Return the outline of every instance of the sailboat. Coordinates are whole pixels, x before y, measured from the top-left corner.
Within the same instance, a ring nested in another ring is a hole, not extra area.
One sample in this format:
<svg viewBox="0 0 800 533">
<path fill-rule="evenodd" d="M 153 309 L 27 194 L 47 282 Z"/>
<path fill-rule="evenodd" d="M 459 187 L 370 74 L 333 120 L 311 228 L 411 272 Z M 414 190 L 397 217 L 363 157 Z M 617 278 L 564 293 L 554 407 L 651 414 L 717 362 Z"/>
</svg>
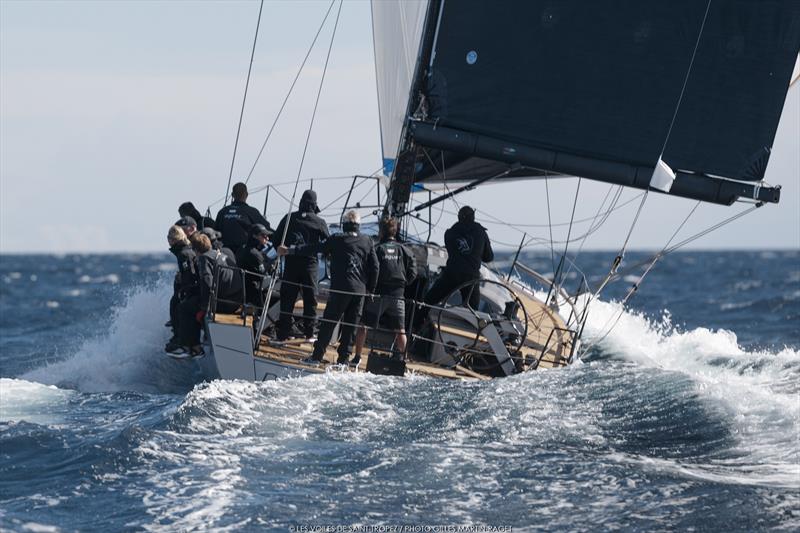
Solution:
<svg viewBox="0 0 800 533">
<path fill-rule="evenodd" d="M 410 219 L 422 220 L 431 207 L 466 190 L 512 180 L 577 179 L 609 183 L 612 199 L 625 187 L 644 191 L 628 237 L 650 193 L 728 206 L 745 204 L 746 209 L 677 243 L 670 242 L 643 266 L 645 276 L 662 257 L 701 235 L 765 205 L 780 202 L 780 187 L 763 181 L 771 149 L 800 49 L 800 3 L 795 1 L 697 0 L 600 2 L 535 0 L 505 4 L 473 0 L 373 0 L 372 23 L 383 161 L 378 179 L 385 192 L 381 212 L 397 217 L 406 229 Z M 526 242 L 524 237 L 507 272 L 481 267 L 481 302 L 476 309 L 461 303 L 459 289 L 429 313 L 425 325 L 408 332 L 412 341 L 402 367 L 389 363 L 392 335 L 378 329 L 369 333 L 370 356 L 354 368 L 335 364 L 336 354 L 330 348 L 322 367 L 303 364 L 312 347 L 301 340 L 277 346 L 264 333 L 279 315 L 278 305 L 255 310 L 244 304 L 234 314 L 216 312 L 216 295 L 206 316 L 206 356 L 199 361 L 211 377 L 259 381 L 334 371 L 421 375 L 452 379 L 480 380 L 569 365 L 588 347 L 581 340 L 591 303 L 610 282 L 620 278 L 627 241 L 609 263 L 608 276 L 592 287 L 584 277 L 572 292 L 565 287 L 566 273 L 574 268 L 565 248 L 553 273 L 545 276 L 518 260 Z M 418 259 L 421 282 L 405 294 L 412 309 L 446 264 L 445 248 L 405 231 L 406 243 Z M 604 200 L 596 216 L 598 220 L 615 208 Z M 268 294 L 274 294 L 281 281 L 267 278 Z M 327 285 L 322 281 L 320 298 L 324 307 Z M 640 278 L 627 294 L 626 301 L 639 288 Z"/>
</svg>

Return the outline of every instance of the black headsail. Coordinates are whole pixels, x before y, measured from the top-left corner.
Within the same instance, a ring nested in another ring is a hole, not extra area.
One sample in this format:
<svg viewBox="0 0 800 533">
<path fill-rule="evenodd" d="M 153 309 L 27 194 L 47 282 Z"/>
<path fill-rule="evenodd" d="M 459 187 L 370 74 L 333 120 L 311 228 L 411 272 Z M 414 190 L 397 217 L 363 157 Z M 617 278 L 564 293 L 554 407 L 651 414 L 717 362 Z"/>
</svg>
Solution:
<svg viewBox="0 0 800 533">
<path fill-rule="evenodd" d="M 507 173 L 574 175 L 648 190 L 660 159 L 675 173 L 674 181 L 661 192 L 726 205 L 742 197 L 777 203 L 780 189 L 761 185 L 800 44 L 800 2 L 792 0 L 625 0 L 614 2 L 588 2 L 581 0 L 531 0 L 509 3 L 474 0 L 430 0 L 408 106 L 408 119 L 397 153 L 392 186 L 396 200 L 408 195 L 401 184 L 439 178 L 445 173 L 463 180 L 478 179 L 507 169 Z"/>
</svg>

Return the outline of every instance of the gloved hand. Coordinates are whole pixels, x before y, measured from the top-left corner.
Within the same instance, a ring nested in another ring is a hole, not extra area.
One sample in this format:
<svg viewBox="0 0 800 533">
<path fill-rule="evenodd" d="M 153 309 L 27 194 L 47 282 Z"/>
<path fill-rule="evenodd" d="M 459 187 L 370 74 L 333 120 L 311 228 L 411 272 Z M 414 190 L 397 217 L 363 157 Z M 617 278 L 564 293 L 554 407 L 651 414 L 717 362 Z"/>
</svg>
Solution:
<svg viewBox="0 0 800 533">
<path fill-rule="evenodd" d="M 205 311 L 198 311 L 195 316 L 196 321 L 201 324 L 202 324 L 206 313 Z"/>
</svg>

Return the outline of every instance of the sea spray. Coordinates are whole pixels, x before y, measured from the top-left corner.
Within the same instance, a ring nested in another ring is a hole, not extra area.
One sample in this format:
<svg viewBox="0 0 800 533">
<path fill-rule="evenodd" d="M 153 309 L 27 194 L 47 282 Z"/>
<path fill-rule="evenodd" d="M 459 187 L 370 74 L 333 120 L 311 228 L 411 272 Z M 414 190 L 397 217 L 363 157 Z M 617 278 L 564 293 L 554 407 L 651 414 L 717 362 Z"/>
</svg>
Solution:
<svg viewBox="0 0 800 533">
<path fill-rule="evenodd" d="M 172 292 L 170 280 L 163 276 L 158 283 L 135 287 L 126 294 L 121 304 L 110 311 L 106 327 L 100 325 L 101 332 L 82 343 L 75 353 L 60 361 L 38 368 L 23 375 L 23 379 L 73 388 L 86 392 L 113 391 L 170 392 L 186 392 L 198 378 L 191 366 L 172 360 L 164 354 L 163 347 L 170 334 L 163 324 L 168 317 L 169 299 Z"/>
</svg>

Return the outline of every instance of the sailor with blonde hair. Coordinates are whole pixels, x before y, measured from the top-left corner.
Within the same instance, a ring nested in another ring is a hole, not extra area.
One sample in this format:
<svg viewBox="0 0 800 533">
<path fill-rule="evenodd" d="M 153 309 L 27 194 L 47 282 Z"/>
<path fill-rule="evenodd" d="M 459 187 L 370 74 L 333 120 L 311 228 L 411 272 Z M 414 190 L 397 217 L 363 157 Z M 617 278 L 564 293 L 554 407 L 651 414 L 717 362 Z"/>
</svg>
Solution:
<svg viewBox="0 0 800 533">
<path fill-rule="evenodd" d="M 170 302 L 170 321 L 167 323 L 172 330 L 172 336 L 165 346 L 166 352 L 172 352 L 180 347 L 179 339 L 180 321 L 179 304 L 198 293 L 198 285 L 196 255 L 182 227 L 173 224 L 168 230 L 167 238 L 170 252 L 177 258 L 178 271 L 175 276 L 173 286 L 174 290 Z"/>
</svg>

